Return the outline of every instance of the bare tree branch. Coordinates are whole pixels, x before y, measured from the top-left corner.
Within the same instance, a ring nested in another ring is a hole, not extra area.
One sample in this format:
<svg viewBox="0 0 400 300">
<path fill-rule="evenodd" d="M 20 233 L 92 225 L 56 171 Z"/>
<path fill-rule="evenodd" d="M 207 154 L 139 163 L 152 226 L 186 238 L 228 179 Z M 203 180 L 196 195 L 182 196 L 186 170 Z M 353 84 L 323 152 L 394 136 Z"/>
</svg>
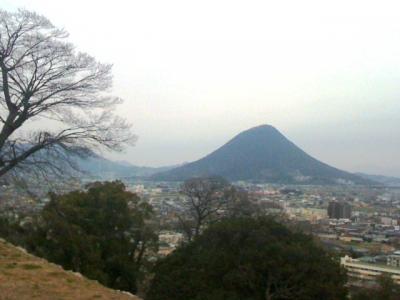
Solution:
<svg viewBox="0 0 400 300">
<path fill-rule="evenodd" d="M 224 192 L 229 185 L 224 179 L 217 177 L 208 177 L 206 178 L 195 178 L 185 181 L 182 185 L 181 192 L 185 197 L 182 204 L 184 211 L 184 215 L 179 217 L 180 225 L 185 234 L 187 239 L 190 240 L 200 234 L 203 226 L 207 223 L 212 221 L 214 217 L 218 217 L 218 212 L 226 206 L 226 200 Z"/>
<path fill-rule="evenodd" d="M 64 157 L 61 152 L 80 155 L 93 153 L 102 149 L 121 150 L 123 146 L 134 141 L 134 137 L 130 131 L 130 125 L 124 120 L 115 116 L 112 111 L 113 107 L 122 100 L 110 94 L 112 82 L 111 65 L 99 63 L 88 54 L 77 52 L 72 45 L 65 40 L 69 36 L 64 30 L 56 28 L 44 17 L 25 10 L 12 13 L 0 10 L 0 68 L 1 72 L 0 87 L 0 157 L 0 178 L 9 172 L 20 171 L 28 168 L 48 168 L 57 173 L 57 162 L 49 160 Z M 39 129 L 29 130 L 31 122 L 40 125 Z"/>
</svg>

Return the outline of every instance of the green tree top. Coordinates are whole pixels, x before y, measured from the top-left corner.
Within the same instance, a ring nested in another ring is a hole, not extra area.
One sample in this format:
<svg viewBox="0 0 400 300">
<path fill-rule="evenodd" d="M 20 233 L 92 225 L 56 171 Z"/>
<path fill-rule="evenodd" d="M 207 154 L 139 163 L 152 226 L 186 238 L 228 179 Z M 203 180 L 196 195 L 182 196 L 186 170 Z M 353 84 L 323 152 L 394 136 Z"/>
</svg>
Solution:
<svg viewBox="0 0 400 300">
<path fill-rule="evenodd" d="M 138 196 L 125 190 L 123 183 L 118 182 L 95 183 L 90 185 L 87 191 L 77 191 L 62 195 L 51 195 L 51 200 L 44 208 L 36 224 L 37 227 L 30 243 L 31 249 L 38 254 L 69 269 L 80 272 L 89 277 L 111 287 L 136 292 L 136 282 L 146 261 L 146 254 L 157 249 L 157 236 L 147 222 L 152 214 L 151 206 L 141 201 Z"/>
<path fill-rule="evenodd" d="M 146 300 L 170 300 L 245 299 L 259 300 L 280 299 L 346 299 L 347 291 L 345 287 L 346 277 L 338 262 L 322 249 L 314 244 L 310 237 L 300 233 L 294 233 L 284 226 L 269 218 L 264 217 L 255 219 L 250 218 L 226 219 L 210 226 L 192 242 L 179 248 L 156 266 L 156 273 L 148 293 Z"/>
</svg>

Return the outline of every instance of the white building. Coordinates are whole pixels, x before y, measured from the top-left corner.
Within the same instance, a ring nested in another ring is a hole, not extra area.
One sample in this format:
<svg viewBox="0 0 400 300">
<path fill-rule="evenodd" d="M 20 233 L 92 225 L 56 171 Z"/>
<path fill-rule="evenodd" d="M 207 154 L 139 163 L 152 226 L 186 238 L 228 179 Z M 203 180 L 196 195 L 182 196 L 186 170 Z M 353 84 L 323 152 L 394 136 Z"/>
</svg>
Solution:
<svg viewBox="0 0 400 300">
<path fill-rule="evenodd" d="M 349 278 L 349 284 L 359 286 L 367 285 L 371 285 L 375 283 L 377 278 L 382 275 L 390 275 L 395 283 L 400 284 L 400 268 L 390 265 L 369 263 L 361 261 L 357 259 L 353 259 L 349 256 L 341 257 L 341 265 L 347 269 L 347 274 Z"/>
</svg>

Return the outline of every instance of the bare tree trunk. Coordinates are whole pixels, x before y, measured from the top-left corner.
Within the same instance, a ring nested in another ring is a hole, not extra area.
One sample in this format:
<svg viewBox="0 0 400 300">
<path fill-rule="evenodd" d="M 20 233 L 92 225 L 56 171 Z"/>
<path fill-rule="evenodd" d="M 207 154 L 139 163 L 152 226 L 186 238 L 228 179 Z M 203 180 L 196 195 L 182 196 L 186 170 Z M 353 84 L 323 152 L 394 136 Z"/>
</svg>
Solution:
<svg viewBox="0 0 400 300">
<path fill-rule="evenodd" d="M 124 120 L 113 115 L 110 111 L 121 100 L 109 94 L 112 83 L 111 76 L 111 65 L 98 63 L 94 58 L 86 54 L 76 52 L 71 44 L 66 41 L 67 33 L 55 27 L 44 17 L 25 10 L 9 13 L 0 9 L 0 67 L 1 71 L 0 92 L 0 177 L 18 169 L 18 173 L 24 172 L 31 173 L 35 170 L 46 170 L 55 174 L 65 175 L 67 163 L 63 167 L 63 171 L 58 170 L 58 165 L 66 160 L 69 154 L 86 155 L 102 147 L 112 150 L 120 150 L 125 144 L 133 141 L 134 137 L 130 131 L 130 125 Z M 34 118 L 45 125 L 29 131 L 25 124 Z M 22 135 L 20 128 L 26 129 Z"/>
</svg>

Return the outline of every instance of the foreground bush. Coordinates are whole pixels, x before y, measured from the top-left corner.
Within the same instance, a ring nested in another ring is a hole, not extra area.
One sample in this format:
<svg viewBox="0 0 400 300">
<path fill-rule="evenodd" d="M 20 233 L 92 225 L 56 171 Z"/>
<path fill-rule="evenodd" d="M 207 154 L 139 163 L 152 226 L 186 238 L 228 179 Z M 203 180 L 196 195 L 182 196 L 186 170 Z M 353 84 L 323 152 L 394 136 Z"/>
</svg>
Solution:
<svg viewBox="0 0 400 300">
<path fill-rule="evenodd" d="M 346 299 L 347 291 L 344 287 L 346 278 L 338 263 L 320 247 L 316 246 L 310 237 L 300 233 L 294 233 L 282 225 L 268 218 L 261 218 L 255 219 L 244 218 L 225 220 L 213 225 L 192 242 L 178 249 L 156 265 L 155 275 L 145 300 L 189 300 L 246 299 L 250 300 L 287 299 Z"/>
<path fill-rule="evenodd" d="M 67 269 L 79 272 L 92 279 L 96 279 L 103 284 L 112 288 L 136 292 L 137 288 L 136 284 L 146 261 L 146 254 L 157 247 L 157 237 L 146 224 L 152 213 L 151 207 L 141 201 L 136 195 L 125 190 L 125 186 L 120 182 L 94 183 L 87 191 L 77 191 L 62 195 L 52 195 L 51 200 L 44 208 L 39 218 L 34 223 L 35 228 L 32 235 L 27 244 L 30 251 L 62 266 Z"/>
</svg>

